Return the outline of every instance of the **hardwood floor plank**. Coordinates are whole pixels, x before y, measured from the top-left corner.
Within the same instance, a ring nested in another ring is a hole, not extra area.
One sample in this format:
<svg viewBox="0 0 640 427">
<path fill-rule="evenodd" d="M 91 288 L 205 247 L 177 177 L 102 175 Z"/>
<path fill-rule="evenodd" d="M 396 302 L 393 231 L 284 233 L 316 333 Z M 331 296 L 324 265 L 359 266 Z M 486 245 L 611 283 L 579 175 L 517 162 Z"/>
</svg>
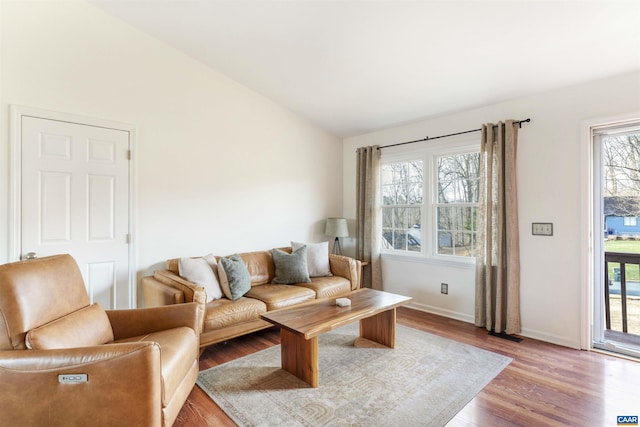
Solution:
<svg viewBox="0 0 640 427">
<path fill-rule="evenodd" d="M 471 324 L 399 306 L 397 310 L 397 323 L 514 358 L 512 362 L 452 419 L 448 426 L 564 426 L 568 425 L 583 426 L 616 425 L 616 415 L 640 415 L 640 362 L 600 353 L 575 350 L 526 338 L 520 344 L 488 335 L 487 331 Z M 200 359 L 200 369 L 203 370 L 275 345 L 279 344 L 279 332 L 275 327 L 206 348 Z M 202 390 L 195 386 L 173 426 L 233 426 L 234 424 Z"/>
</svg>

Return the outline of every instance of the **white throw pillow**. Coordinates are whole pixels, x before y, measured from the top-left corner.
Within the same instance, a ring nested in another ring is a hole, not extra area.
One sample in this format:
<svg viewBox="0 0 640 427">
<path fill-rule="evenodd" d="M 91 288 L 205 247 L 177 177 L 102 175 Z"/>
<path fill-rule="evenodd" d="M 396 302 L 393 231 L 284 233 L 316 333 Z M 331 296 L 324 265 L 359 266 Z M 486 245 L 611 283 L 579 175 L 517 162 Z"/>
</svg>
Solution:
<svg viewBox="0 0 640 427">
<path fill-rule="evenodd" d="M 329 255 L 328 242 L 312 243 L 305 243 L 295 242 L 291 242 L 293 252 L 303 246 L 307 245 L 307 268 L 310 277 L 315 277 L 332 276 L 329 263 Z"/>
<path fill-rule="evenodd" d="M 207 296 L 206 301 L 207 302 L 222 298 L 222 292 L 214 267 L 217 271 L 217 264 L 213 255 L 208 255 L 203 258 L 190 258 L 186 257 L 179 260 L 179 275 L 191 282 L 204 287 Z"/>
</svg>

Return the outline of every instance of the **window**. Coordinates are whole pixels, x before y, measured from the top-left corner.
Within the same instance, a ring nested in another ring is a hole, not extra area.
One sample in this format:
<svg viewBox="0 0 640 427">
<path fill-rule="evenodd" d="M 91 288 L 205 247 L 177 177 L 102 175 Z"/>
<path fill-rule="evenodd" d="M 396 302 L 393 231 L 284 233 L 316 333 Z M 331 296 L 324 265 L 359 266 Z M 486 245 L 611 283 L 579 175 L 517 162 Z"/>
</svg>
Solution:
<svg viewBox="0 0 640 427">
<path fill-rule="evenodd" d="M 383 164 L 381 171 L 382 217 L 382 248 L 400 251 L 421 252 L 422 244 L 422 232 L 421 228 L 423 209 L 423 187 L 424 173 L 423 160 L 415 159 L 412 160 Z"/>
<path fill-rule="evenodd" d="M 635 217 L 624 217 L 624 226 L 628 226 L 635 227 L 637 224 L 637 218 Z"/>
<path fill-rule="evenodd" d="M 387 253 L 410 255 L 432 258 L 471 257 L 475 256 L 476 225 L 479 191 L 479 154 L 476 143 L 471 150 L 469 143 L 462 147 L 454 148 L 443 146 L 426 151 L 401 153 L 382 159 L 381 176 L 382 250 Z"/>
<path fill-rule="evenodd" d="M 454 155 L 442 156 L 436 158 L 437 167 L 436 200 L 434 204 L 436 223 L 436 236 L 437 240 L 436 249 L 436 254 L 452 255 L 470 257 L 475 255 L 476 227 L 479 187 L 479 152 Z"/>
</svg>

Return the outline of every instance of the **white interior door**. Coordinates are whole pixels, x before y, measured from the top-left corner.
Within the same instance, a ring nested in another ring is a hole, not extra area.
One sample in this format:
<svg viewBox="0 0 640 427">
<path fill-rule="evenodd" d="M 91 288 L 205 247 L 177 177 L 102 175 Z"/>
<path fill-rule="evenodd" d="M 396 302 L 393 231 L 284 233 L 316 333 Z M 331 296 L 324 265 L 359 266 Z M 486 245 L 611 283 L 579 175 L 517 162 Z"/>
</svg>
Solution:
<svg viewBox="0 0 640 427">
<path fill-rule="evenodd" d="M 130 135 L 129 131 L 36 117 L 21 116 L 20 203 L 21 222 L 20 251 L 23 258 L 31 253 L 38 257 L 68 252 L 76 259 L 84 277 L 91 301 L 100 303 L 106 309 L 132 308 L 135 304 L 135 288 L 130 279 L 129 250 L 130 235 L 129 214 L 130 177 L 129 172 Z"/>
</svg>

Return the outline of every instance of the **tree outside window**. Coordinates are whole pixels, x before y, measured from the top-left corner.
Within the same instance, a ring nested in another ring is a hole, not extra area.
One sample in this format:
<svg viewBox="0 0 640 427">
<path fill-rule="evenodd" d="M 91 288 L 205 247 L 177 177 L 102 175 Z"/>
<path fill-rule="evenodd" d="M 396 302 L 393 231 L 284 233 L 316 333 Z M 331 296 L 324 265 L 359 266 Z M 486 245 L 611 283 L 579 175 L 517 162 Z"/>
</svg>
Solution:
<svg viewBox="0 0 640 427">
<path fill-rule="evenodd" d="M 603 197 L 605 235 L 606 239 L 605 250 L 613 252 L 640 252 L 640 232 L 637 228 L 637 219 L 640 215 L 640 130 L 636 128 L 632 130 L 602 135 Z M 616 242 L 616 240 L 623 240 L 629 243 Z"/>
<path fill-rule="evenodd" d="M 462 154 L 441 156 L 437 158 L 437 177 L 436 190 L 437 200 L 434 205 L 436 221 L 436 236 L 437 240 L 436 249 L 437 254 L 471 257 L 475 255 L 476 233 L 476 225 L 479 189 L 479 152 Z"/>
<path fill-rule="evenodd" d="M 422 252 L 422 226 L 424 164 L 422 160 L 417 159 L 413 160 L 383 164 L 381 170 L 382 218 L 382 248 L 400 251 L 415 252 Z"/>
</svg>

